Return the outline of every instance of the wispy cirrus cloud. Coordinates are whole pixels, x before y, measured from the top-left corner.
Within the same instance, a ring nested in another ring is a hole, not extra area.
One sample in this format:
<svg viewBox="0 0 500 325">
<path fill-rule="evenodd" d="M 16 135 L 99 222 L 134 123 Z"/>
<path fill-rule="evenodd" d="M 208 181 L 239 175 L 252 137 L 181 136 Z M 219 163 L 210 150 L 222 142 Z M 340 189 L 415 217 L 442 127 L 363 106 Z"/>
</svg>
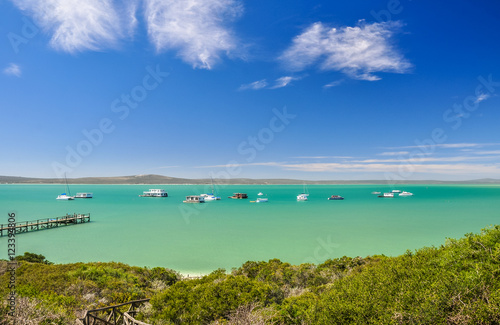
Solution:
<svg viewBox="0 0 500 325">
<path fill-rule="evenodd" d="M 500 155 L 500 150 L 490 150 L 488 151 L 474 151 L 470 152 L 473 154 L 480 155 Z"/>
<path fill-rule="evenodd" d="M 396 152 L 385 152 L 377 154 L 377 155 L 382 156 L 396 156 L 407 155 L 410 153 L 407 151 L 398 151 Z"/>
<path fill-rule="evenodd" d="M 71 53 L 83 51 L 99 51 L 111 48 L 117 48 L 121 40 L 133 36 L 138 24 L 137 14 L 139 6 L 143 4 L 149 39 L 158 52 L 173 50 L 184 61 L 196 68 L 210 69 L 219 61 L 222 54 L 233 54 L 237 52 L 238 42 L 234 34 L 227 24 L 241 15 L 243 10 L 239 0 L 125 0 L 121 1 L 111 0 L 11 0 L 17 7 L 31 15 L 38 26 L 51 36 L 50 46 L 58 50 Z"/>
<path fill-rule="evenodd" d="M 299 77 L 288 76 L 284 76 L 275 80 L 275 84 L 270 88 L 273 89 L 282 88 L 287 86 L 293 81 L 302 79 Z"/>
<path fill-rule="evenodd" d="M 50 44 L 55 49 L 71 53 L 88 50 L 97 51 L 102 49 L 116 46 L 118 41 L 123 35 L 122 31 L 125 21 L 121 19 L 115 6 L 113 0 L 88 0 L 84 1 L 74 0 L 12 0 L 16 6 L 32 15 L 37 24 L 45 31 L 52 34 Z"/>
<path fill-rule="evenodd" d="M 240 3 L 234 0 L 144 0 L 146 20 L 148 25 L 148 36 L 158 51 L 174 49 L 178 51 L 178 55 L 186 62 L 197 68 L 210 69 L 220 58 L 221 53 L 228 53 L 236 50 L 238 42 L 232 32 L 225 26 L 225 22 L 231 21 L 241 15 L 243 9 Z"/>
<path fill-rule="evenodd" d="M 323 88 L 330 88 L 335 87 L 340 85 L 345 81 L 344 79 L 340 79 L 340 80 L 333 81 L 323 86 Z"/>
<path fill-rule="evenodd" d="M 438 144 L 440 143 L 435 143 L 431 145 L 436 148 L 453 149 L 468 148 L 466 149 L 475 148 L 479 148 L 487 146 L 495 146 L 500 145 L 500 143 L 446 143 Z M 429 147 L 426 145 L 412 145 L 410 146 L 387 147 L 383 147 L 386 149 L 394 150 L 403 149 L 416 149 Z"/>
<path fill-rule="evenodd" d="M 291 70 L 299 71 L 316 64 L 324 71 L 340 71 L 352 78 L 371 81 L 380 80 L 378 76 L 374 75 L 375 72 L 384 72 L 403 73 L 408 72 L 412 65 L 392 44 L 393 35 L 401 29 L 403 23 L 392 21 L 370 24 L 360 21 L 356 27 L 349 27 L 333 28 L 321 22 L 314 23 L 301 34 L 295 37 L 291 46 L 279 57 Z"/>
<path fill-rule="evenodd" d="M 250 163 L 241 163 L 231 164 L 232 167 L 266 167 L 278 169 L 284 171 L 293 171 L 309 173 L 334 173 L 356 175 L 368 175 L 382 179 L 389 174 L 396 179 L 420 179 L 424 177 L 431 177 L 435 179 L 440 179 L 444 176 L 449 179 L 466 178 L 500 177 L 500 150 L 481 151 L 463 152 L 463 147 L 495 145 L 491 144 L 455 143 L 457 144 L 441 144 L 452 150 L 446 150 L 444 156 L 437 153 L 429 153 L 415 154 L 409 151 L 391 152 L 384 152 L 375 156 L 387 156 L 386 159 L 345 156 L 301 156 L 289 157 L 290 161 L 273 161 Z M 228 165 L 199 166 L 195 168 L 227 168 Z"/>
<path fill-rule="evenodd" d="M 400 164 L 378 164 L 374 163 L 370 164 L 342 163 L 308 163 L 304 164 L 284 164 L 280 166 L 284 169 L 288 170 L 308 172 L 345 172 L 388 173 L 398 173 L 398 171 L 401 166 Z M 422 173 L 442 174 L 453 175 L 482 174 L 500 175 L 500 166 L 497 164 L 412 164 L 407 166 L 412 170 L 413 174 Z"/>
<path fill-rule="evenodd" d="M 273 84 L 271 85 L 270 86 L 266 79 L 259 80 L 248 84 L 244 84 L 239 87 L 238 90 L 246 90 L 250 89 L 252 90 L 265 89 L 263 88 L 270 89 L 276 89 L 286 87 L 290 85 L 294 81 L 302 79 L 302 77 L 287 76 L 283 76 L 275 80 Z"/>
<path fill-rule="evenodd" d="M 401 159 L 372 159 L 356 160 L 352 160 L 352 162 L 361 163 L 408 163 L 408 164 L 412 163 L 437 162 L 455 162 L 476 161 L 480 161 L 485 160 L 485 157 L 471 156 L 454 156 L 450 157 L 428 157 L 406 158 L 402 157 Z M 492 157 L 495 158 L 497 157 Z"/>
<path fill-rule="evenodd" d="M 486 93 L 483 93 L 478 95 L 475 101 L 475 103 L 479 103 L 485 100 L 486 100 L 491 97 L 491 95 Z"/>
<path fill-rule="evenodd" d="M 242 90 L 249 90 L 247 89 L 255 90 L 262 89 L 266 87 L 267 87 L 268 83 L 267 83 L 266 79 L 262 79 L 248 84 L 244 84 L 242 85 L 237 89 Z"/>
<path fill-rule="evenodd" d="M 298 157 L 293 157 L 291 158 L 306 159 L 333 159 L 350 159 L 354 157 L 348 156 L 296 156 Z"/>
<path fill-rule="evenodd" d="M 22 73 L 20 66 L 14 63 L 10 63 L 3 71 L 4 74 L 14 76 L 19 77 L 23 74 Z"/>
</svg>

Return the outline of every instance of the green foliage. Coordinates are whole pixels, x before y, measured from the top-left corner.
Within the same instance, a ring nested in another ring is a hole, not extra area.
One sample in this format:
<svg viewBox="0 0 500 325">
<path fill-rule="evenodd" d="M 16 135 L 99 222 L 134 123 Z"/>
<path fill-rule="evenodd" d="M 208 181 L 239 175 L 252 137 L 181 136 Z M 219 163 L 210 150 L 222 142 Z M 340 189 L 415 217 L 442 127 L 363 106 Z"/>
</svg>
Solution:
<svg viewBox="0 0 500 325">
<path fill-rule="evenodd" d="M 319 265 L 305 264 L 296 266 L 274 259 L 267 262 L 247 262 L 228 274 L 221 268 L 199 279 L 181 281 L 179 274 L 168 269 L 131 267 L 120 263 L 81 263 L 62 265 L 23 261 L 16 273 L 18 295 L 41 302 L 40 308 L 53 311 L 58 315 L 73 315 L 77 310 L 101 307 L 151 296 L 151 303 L 138 316 L 141 320 L 153 324 L 371 324 L 500 324 L 500 225 L 483 230 L 480 234 L 468 234 L 462 239 L 449 239 L 440 247 L 427 247 L 395 257 L 377 256 L 362 258 L 343 257 L 329 260 Z M 0 262 L 0 282 L 8 283 L 7 262 Z M 8 289 L 4 285 L 0 290 L 2 296 L 7 297 Z"/>
<path fill-rule="evenodd" d="M 258 302 L 264 306 L 281 303 L 284 294 L 276 284 L 262 282 L 239 275 L 226 275 L 219 270 L 199 280 L 182 281 L 178 282 L 163 292 L 153 297 L 151 301 L 154 312 L 151 318 L 155 320 L 167 320 L 174 324 L 204 324 L 219 319 L 228 317 L 230 312 L 242 305 Z"/>
<path fill-rule="evenodd" d="M 47 308 L 76 319 L 75 313 L 79 310 L 86 310 L 121 303 L 152 296 L 154 292 L 153 281 L 164 281 L 169 285 L 175 283 L 180 278 L 177 273 L 167 269 L 157 267 L 153 269 L 133 267 L 120 263 L 82 263 L 55 265 L 22 260 L 16 271 L 16 291 L 19 297 L 25 297 L 39 301 Z M 7 271 L 6 262 L 2 262 L 0 266 L 0 283 L 7 283 L 10 275 Z M 7 286 L 0 286 L 0 297 L 7 297 L 9 291 Z"/>
<path fill-rule="evenodd" d="M 465 238 L 458 240 L 448 240 L 447 244 L 439 248 L 424 248 L 412 253 L 408 252 L 400 257 L 379 259 L 376 263 L 370 263 L 359 272 L 335 281 L 320 294 L 316 303 L 311 303 L 311 296 L 307 295 L 285 300 L 281 307 L 281 322 L 285 324 L 296 324 L 297 315 L 302 315 L 301 322 L 315 324 L 342 324 L 346 323 L 367 324 L 413 323 L 418 324 L 491 324 L 500 322 L 500 303 L 499 299 L 500 285 L 498 278 L 500 274 L 500 261 L 498 253 L 500 242 L 500 227 L 483 230 L 481 235 L 468 234 Z"/>
<path fill-rule="evenodd" d="M 25 252 L 24 255 L 20 256 L 16 256 L 15 259 L 18 261 L 24 261 L 32 263 L 50 264 L 54 264 L 53 263 L 46 260 L 45 256 L 44 256 L 40 254 L 36 254 L 28 252 Z"/>
</svg>

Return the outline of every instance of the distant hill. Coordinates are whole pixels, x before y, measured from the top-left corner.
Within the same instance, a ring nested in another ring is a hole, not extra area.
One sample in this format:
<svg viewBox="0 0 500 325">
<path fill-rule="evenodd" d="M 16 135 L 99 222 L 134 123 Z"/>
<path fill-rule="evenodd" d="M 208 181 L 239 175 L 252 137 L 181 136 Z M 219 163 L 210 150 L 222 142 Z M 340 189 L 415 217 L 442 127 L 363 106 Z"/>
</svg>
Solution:
<svg viewBox="0 0 500 325">
<path fill-rule="evenodd" d="M 70 178 L 67 180 L 69 184 L 211 184 L 211 179 L 197 179 L 177 178 L 160 175 L 154 175 L 150 174 L 148 175 L 118 176 L 119 177 L 94 177 Z M 256 185 L 267 184 L 271 185 L 306 184 L 310 185 L 333 184 L 387 184 L 388 180 L 326 180 L 316 181 L 292 179 L 260 179 L 238 178 L 230 179 L 214 179 L 214 183 L 227 185 L 234 184 L 241 184 Z M 34 178 L 11 176 L 0 176 L 0 184 L 60 184 L 64 183 L 64 179 L 54 178 Z M 394 184 L 500 184 L 500 179 L 493 179 L 488 178 L 482 179 L 463 181 L 447 181 L 425 180 L 407 180 L 394 182 Z"/>
</svg>

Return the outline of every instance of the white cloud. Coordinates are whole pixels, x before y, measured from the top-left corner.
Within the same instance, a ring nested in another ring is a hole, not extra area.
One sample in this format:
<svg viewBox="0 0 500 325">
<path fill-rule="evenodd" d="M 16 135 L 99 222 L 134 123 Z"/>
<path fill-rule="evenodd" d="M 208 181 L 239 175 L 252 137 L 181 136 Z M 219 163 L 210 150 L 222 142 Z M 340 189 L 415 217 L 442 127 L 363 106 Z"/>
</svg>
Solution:
<svg viewBox="0 0 500 325">
<path fill-rule="evenodd" d="M 225 25 L 243 12 L 239 0 L 127 0 L 120 1 L 112 0 L 12 0 L 17 7 L 32 15 L 36 24 L 46 32 L 52 35 L 50 43 L 53 48 L 70 53 L 89 50 L 98 51 L 109 48 L 116 48 L 120 40 L 133 36 L 138 24 L 136 15 L 140 4 L 144 3 L 144 13 L 150 40 L 159 52 L 166 50 L 175 50 L 180 58 L 194 67 L 210 69 L 219 60 L 222 53 L 233 54 L 237 51 L 237 41 L 231 30 Z"/>
<path fill-rule="evenodd" d="M 87 0 L 83 1 L 77 0 L 12 0 L 19 8 L 28 12 L 33 16 L 37 24 L 45 31 L 52 33 L 51 46 L 56 49 L 71 53 L 79 51 L 90 50 L 96 51 L 102 49 L 116 46 L 118 39 L 122 37 L 122 30 L 124 23 L 120 18 L 112 0 Z"/>
<path fill-rule="evenodd" d="M 489 94 L 483 93 L 479 95 L 478 95 L 475 101 L 475 103 L 479 103 L 487 99 L 492 95 Z"/>
<path fill-rule="evenodd" d="M 384 156 L 393 156 L 406 155 L 410 153 L 407 151 L 399 151 L 397 152 L 386 152 L 380 153 L 377 155 Z"/>
<path fill-rule="evenodd" d="M 320 22 L 314 23 L 294 39 L 292 44 L 279 58 L 291 69 L 299 71 L 317 63 L 322 70 L 340 71 L 355 79 L 374 81 L 381 79 L 373 72 L 384 72 L 405 73 L 410 69 L 411 65 L 394 47 L 391 43 L 391 38 L 403 25 L 399 22 L 385 22 L 368 24 L 362 21 L 354 27 L 331 28 Z"/>
<path fill-rule="evenodd" d="M 344 79 L 339 79 L 341 80 L 337 80 L 329 83 L 323 86 L 324 88 L 328 88 L 335 87 L 341 85 L 344 81 Z"/>
<path fill-rule="evenodd" d="M 500 169 L 498 165 L 478 164 L 391 164 L 373 164 L 339 163 L 311 163 L 307 164 L 284 164 L 280 166 L 286 170 L 309 172 L 383 172 L 399 174 L 402 167 L 414 174 L 419 173 L 431 173 L 453 175 L 484 174 L 500 175 Z"/>
<path fill-rule="evenodd" d="M 236 50 L 237 42 L 231 31 L 224 26 L 223 22 L 232 21 L 242 13 L 242 6 L 235 0 L 145 0 L 145 13 L 148 26 L 148 33 L 151 41 L 158 51 L 173 49 L 178 50 L 178 55 L 185 61 L 193 65 L 193 67 L 209 69 L 219 60 L 222 52 L 229 53 Z"/>
<path fill-rule="evenodd" d="M 4 74 L 19 77 L 21 76 L 22 72 L 19 65 L 18 65 L 14 63 L 11 63 L 3 70 Z"/>
<path fill-rule="evenodd" d="M 405 164 L 405 163 L 409 164 L 417 162 L 457 162 L 472 161 L 485 160 L 485 157 L 457 156 L 451 157 L 438 157 L 434 158 L 426 157 L 419 157 L 417 158 L 413 157 L 409 158 L 393 159 L 374 159 L 356 160 L 352 160 L 352 162 L 361 163 L 398 163 Z"/>
<path fill-rule="evenodd" d="M 333 159 L 331 158 L 338 159 L 350 159 L 354 157 L 346 156 L 299 156 L 297 157 L 293 157 L 291 158 L 309 159 Z"/>
<path fill-rule="evenodd" d="M 392 149 L 390 150 L 399 149 L 413 149 L 411 148 L 421 149 L 425 152 L 431 151 L 430 147 L 439 148 L 449 149 L 466 148 L 479 148 L 487 146 L 493 146 L 500 145 L 500 143 L 460 143 L 448 144 L 444 144 L 432 143 L 434 144 L 424 145 L 405 146 L 393 147 L 385 147 L 385 149 Z"/>
<path fill-rule="evenodd" d="M 288 86 L 292 81 L 296 80 L 300 80 L 302 78 L 296 77 L 288 76 L 284 76 L 275 80 L 275 85 L 270 88 L 273 89 L 282 88 Z"/>
<path fill-rule="evenodd" d="M 256 90 L 261 89 L 267 87 L 268 83 L 267 83 L 266 79 L 262 79 L 248 84 L 241 85 L 239 88 L 239 90 L 248 90 L 246 89 Z"/>
<path fill-rule="evenodd" d="M 480 155 L 500 155 L 500 150 L 492 150 L 490 151 L 482 151 L 472 152 L 473 154 Z"/>
<path fill-rule="evenodd" d="M 270 89 L 276 89 L 285 87 L 290 85 L 292 81 L 303 79 L 300 77 L 284 76 L 279 78 L 274 81 L 274 85 L 268 87 L 268 83 L 266 79 L 259 80 L 248 84 L 244 84 L 239 87 L 239 90 L 245 90 L 249 89 L 256 90 L 265 88 Z"/>
</svg>

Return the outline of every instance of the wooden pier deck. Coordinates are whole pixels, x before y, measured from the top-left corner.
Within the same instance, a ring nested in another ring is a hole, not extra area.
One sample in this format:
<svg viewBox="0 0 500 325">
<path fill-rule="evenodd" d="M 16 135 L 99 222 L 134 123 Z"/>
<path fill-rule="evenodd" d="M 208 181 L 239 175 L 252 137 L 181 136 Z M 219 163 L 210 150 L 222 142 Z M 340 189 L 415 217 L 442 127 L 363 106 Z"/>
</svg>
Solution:
<svg viewBox="0 0 500 325">
<path fill-rule="evenodd" d="M 10 229 L 15 229 L 15 234 L 25 233 L 38 230 L 49 229 L 58 227 L 90 222 L 90 213 L 84 214 L 68 214 L 64 216 L 60 217 L 43 219 L 36 220 L 23 222 L 16 222 L 13 227 L 12 224 L 0 224 L 0 237 L 8 235 Z"/>
</svg>

